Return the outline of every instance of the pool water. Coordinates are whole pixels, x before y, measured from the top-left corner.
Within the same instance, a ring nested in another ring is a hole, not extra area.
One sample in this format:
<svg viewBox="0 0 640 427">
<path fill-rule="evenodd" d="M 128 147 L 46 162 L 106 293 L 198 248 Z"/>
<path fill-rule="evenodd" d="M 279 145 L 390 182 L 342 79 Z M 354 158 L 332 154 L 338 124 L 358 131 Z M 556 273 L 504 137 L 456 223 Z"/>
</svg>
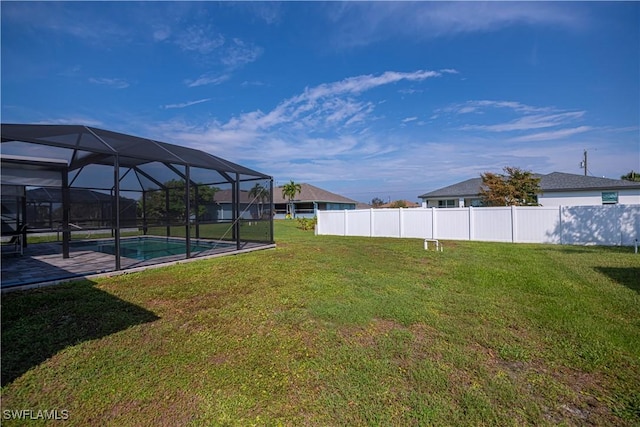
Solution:
<svg viewBox="0 0 640 427">
<path fill-rule="evenodd" d="M 186 252 L 186 245 L 184 240 L 178 239 L 145 236 L 143 237 L 120 239 L 120 254 L 124 257 L 140 260 L 146 260 L 160 257 L 185 254 Z M 77 242 L 71 242 L 70 246 L 75 249 L 84 250 L 88 250 L 113 255 L 115 254 L 115 242 L 112 240 L 95 240 L 97 241 Z M 199 240 L 191 240 L 191 253 L 199 252 L 214 249 L 219 249 L 234 246 L 234 244 L 217 242 L 210 242 Z"/>
</svg>

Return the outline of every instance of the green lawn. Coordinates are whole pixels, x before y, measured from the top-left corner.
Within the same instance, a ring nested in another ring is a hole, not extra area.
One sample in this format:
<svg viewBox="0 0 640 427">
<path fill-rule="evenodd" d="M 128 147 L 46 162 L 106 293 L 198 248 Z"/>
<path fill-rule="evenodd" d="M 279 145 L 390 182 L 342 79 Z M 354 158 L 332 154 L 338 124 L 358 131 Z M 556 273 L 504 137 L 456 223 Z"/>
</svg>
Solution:
<svg viewBox="0 0 640 427">
<path fill-rule="evenodd" d="M 87 281 L 21 293 L 10 293 L 2 296 L 2 425 L 24 425 L 24 421 L 6 420 L 10 410 L 49 410 L 68 411 L 66 425 L 350 425 L 640 425 L 640 255 L 634 255 L 632 249 L 466 242 L 445 242 L 444 253 L 423 251 L 422 240 L 320 236 L 297 229 L 295 221 L 276 222 L 277 249 L 184 264 L 91 282 Z"/>
</svg>

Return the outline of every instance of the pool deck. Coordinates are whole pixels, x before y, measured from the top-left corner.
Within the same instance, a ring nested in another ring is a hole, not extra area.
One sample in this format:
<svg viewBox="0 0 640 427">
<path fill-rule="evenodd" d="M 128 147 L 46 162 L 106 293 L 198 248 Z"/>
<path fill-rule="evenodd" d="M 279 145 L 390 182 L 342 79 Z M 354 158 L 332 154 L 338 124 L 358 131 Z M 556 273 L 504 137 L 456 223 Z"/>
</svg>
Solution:
<svg viewBox="0 0 640 427">
<path fill-rule="evenodd" d="M 275 248 L 275 244 L 243 242 L 239 251 L 236 246 L 212 249 L 200 252 L 191 258 L 186 259 L 184 254 L 161 257 L 143 261 L 131 258 L 121 257 L 121 270 L 115 271 L 115 256 L 88 250 L 70 250 L 70 257 L 66 259 L 62 258 L 62 245 L 58 243 L 46 243 L 30 244 L 24 251 L 24 255 L 2 255 L 1 262 L 1 278 L 0 287 L 2 291 L 17 290 L 39 287 L 85 278 L 90 278 L 115 275 L 139 271 L 150 268 L 155 268 L 173 264 L 196 261 L 204 259 L 237 254 L 266 249 Z"/>
</svg>

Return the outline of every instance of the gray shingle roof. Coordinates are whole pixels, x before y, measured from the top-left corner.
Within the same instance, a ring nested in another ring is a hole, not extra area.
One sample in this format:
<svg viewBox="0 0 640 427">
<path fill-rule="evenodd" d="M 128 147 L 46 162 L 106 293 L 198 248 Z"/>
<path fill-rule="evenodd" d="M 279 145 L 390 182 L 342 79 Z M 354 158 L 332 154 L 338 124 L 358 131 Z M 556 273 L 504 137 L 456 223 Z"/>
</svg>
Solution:
<svg viewBox="0 0 640 427">
<path fill-rule="evenodd" d="M 636 189 L 640 188 L 640 183 L 622 180 L 596 177 L 556 172 L 545 175 L 535 174 L 533 175 L 540 178 L 540 187 L 543 193 L 547 192 L 566 191 L 597 190 L 622 189 Z M 423 199 L 430 198 L 455 197 L 473 197 L 479 195 L 482 183 L 482 178 L 473 178 L 468 180 L 432 191 L 418 196 Z"/>
<path fill-rule="evenodd" d="M 575 190 L 590 190 L 613 189 L 623 189 L 640 188 L 640 183 L 630 181 L 571 174 L 558 172 L 554 172 L 547 175 L 542 175 L 540 185 L 543 192 Z"/>
<path fill-rule="evenodd" d="M 301 192 L 295 196 L 294 200 L 297 202 L 320 202 L 343 203 L 348 203 L 357 204 L 358 202 L 314 186 L 311 184 L 301 184 Z M 282 187 L 274 188 L 274 193 L 273 195 L 274 203 L 286 203 L 289 201 L 282 196 Z"/>
<path fill-rule="evenodd" d="M 473 178 L 462 182 L 445 187 L 439 189 L 419 196 L 418 197 L 422 198 L 445 197 L 454 197 L 476 196 L 479 194 L 482 183 L 482 178 Z"/>
</svg>

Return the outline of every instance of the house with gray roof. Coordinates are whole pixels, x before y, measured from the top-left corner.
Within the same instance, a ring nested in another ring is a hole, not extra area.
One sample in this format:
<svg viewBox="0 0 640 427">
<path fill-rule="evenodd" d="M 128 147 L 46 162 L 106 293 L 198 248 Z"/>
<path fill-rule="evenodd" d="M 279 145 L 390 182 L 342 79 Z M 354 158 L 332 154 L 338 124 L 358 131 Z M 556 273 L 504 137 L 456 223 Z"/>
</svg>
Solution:
<svg viewBox="0 0 640 427">
<path fill-rule="evenodd" d="M 629 181 L 557 172 L 547 174 L 533 174 L 540 179 L 540 185 L 541 191 L 538 195 L 538 203 L 543 206 L 584 206 L 608 204 L 640 204 L 640 182 L 633 182 Z M 480 192 L 483 180 L 479 177 L 470 179 L 426 193 L 419 196 L 423 201 L 423 206 L 428 207 L 450 208 L 459 207 L 482 207 Z"/>
<path fill-rule="evenodd" d="M 296 217 L 311 217 L 315 216 L 318 210 L 351 210 L 356 209 L 358 202 L 353 200 L 309 184 L 301 183 L 301 190 L 292 201 L 294 205 L 294 212 Z M 282 196 L 282 186 L 274 189 L 273 198 L 276 219 L 282 219 L 286 217 L 288 200 Z"/>
</svg>

